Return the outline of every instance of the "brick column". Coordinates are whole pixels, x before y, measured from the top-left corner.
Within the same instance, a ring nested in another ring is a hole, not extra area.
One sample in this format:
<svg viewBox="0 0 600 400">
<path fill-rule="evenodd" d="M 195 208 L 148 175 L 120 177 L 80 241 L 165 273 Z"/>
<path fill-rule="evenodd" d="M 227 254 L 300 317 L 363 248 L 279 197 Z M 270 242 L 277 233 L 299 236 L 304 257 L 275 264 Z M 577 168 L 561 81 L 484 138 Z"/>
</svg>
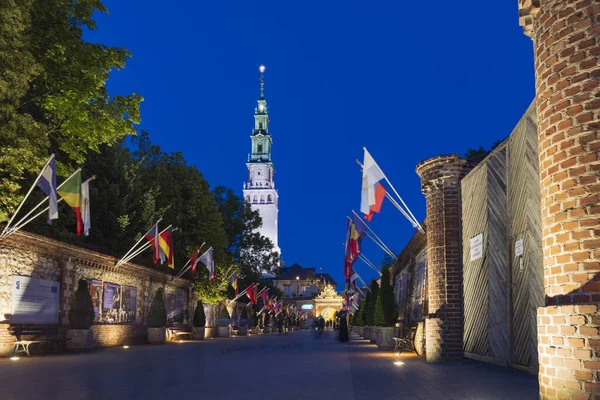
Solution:
<svg viewBox="0 0 600 400">
<path fill-rule="evenodd" d="M 535 63 L 539 161 L 540 168 L 546 305 L 538 309 L 538 333 L 540 397 L 544 399 L 596 399 L 600 397 L 600 347 L 598 303 L 600 299 L 600 161 L 600 67 L 598 63 L 600 52 L 600 2 L 589 0 L 519 0 L 519 18 L 526 34 L 533 39 Z"/>
<path fill-rule="evenodd" d="M 428 362 L 458 361 L 462 359 L 462 291 L 461 287 L 462 275 L 461 258 L 460 201 L 460 180 L 470 169 L 466 160 L 460 159 L 458 155 L 444 155 L 425 160 L 417 165 L 416 170 L 421 179 L 422 191 L 426 198 L 426 217 L 428 272 L 428 313 L 426 321 L 426 357 Z"/>
</svg>

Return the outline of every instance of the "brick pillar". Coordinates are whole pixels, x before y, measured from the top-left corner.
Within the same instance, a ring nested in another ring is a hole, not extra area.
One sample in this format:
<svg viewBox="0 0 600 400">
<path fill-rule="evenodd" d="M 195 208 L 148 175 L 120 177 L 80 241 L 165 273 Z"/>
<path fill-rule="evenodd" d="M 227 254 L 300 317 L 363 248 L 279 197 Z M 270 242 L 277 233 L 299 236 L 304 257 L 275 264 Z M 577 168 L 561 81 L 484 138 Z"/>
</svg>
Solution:
<svg viewBox="0 0 600 400">
<path fill-rule="evenodd" d="M 598 303 L 600 299 L 600 161 L 600 67 L 598 63 L 600 52 L 600 2 L 589 0 L 519 0 L 519 16 L 526 35 L 533 38 L 536 82 L 536 102 L 538 121 L 538 140 L 541 187 L 545 290 L 546 304 L 538 309 L 538 333 L 540 397 L 544 399 L 596 399 L 600 397 L 600 347 Z"/>
<path fill-rule="evenodd" d="M 426 357 L 428 362 L 458 361 L 462 359 L 462 291 L 461 287 L 462 273 L 461 261 L 460 198 L 460 180 L 470 169 L 466 160 L 460 159 L 458 155 L 444 155 L 425 160 L 417 165 L 416 170 L 421 179 L 422 191 L 426 198 L 426 217 L 428 272 L 428 315 L 426 321 Z"/>
</svg>

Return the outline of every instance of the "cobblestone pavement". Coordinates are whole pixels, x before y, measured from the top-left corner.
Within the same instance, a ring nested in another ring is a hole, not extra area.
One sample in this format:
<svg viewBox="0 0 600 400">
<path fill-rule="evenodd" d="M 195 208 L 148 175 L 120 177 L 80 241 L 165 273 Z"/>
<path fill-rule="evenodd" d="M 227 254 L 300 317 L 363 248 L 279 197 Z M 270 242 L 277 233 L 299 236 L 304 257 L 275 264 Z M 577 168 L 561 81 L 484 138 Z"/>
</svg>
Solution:
<svg viewBox="0 0 600 400">
<path fill-rule="evenodd" d="M 118 348 L 100 350 L 85 354 L 66 354 L 27 358 L 23 357 L 18 361 L 0 360 L 0 400 L 55 399 L 59 400 L 80 399 L 216 399 L 248 400 L 253 399 L 325 399 L 348 400 L 393 399 L 536 399 L 538 390 L 537 377 L 521 373 L 512 373 L 506 369 L 469 361 L 461 364 L 441 365 L 429 365 L 423 359 L 408 353 L 398 357 L 389 352 L 378 351 L 376 347 L 354 337 L 348 345 L 335 342 L 333 332 L 328 332 L 320 339 L 315 339 L 310 332 L 297 332 L 282 336 L 274 335 L 208 340 L 201 342 L 172 343 L 160 346 L 133 346 L 128 349 Z M 397 360 L 402 360 L 404 365 L 393 365 Z"/>
</svg>

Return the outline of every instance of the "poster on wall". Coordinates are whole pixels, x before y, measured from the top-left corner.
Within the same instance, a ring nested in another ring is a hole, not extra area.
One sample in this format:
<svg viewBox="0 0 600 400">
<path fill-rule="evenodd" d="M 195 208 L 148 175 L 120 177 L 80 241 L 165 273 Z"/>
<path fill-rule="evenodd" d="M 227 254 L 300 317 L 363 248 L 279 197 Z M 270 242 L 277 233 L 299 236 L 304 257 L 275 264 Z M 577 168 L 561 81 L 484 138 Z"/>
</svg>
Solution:
<svg viewBox="0 0 600 400">
<path fill-rule="evenodd" d="M 121 322 L 120 308 L 121 302 L 121 296 L 120 285 L 104 282 L 103 285 L 102 308 L 102 321 L 109 323 L 116 323 Z"/>
<path fill-rule="evenodd" d="M 132 323 L 136 321 L 136 312 L 137 290 L 135 287 L 127 286 L 123 286 L 122 291 L 122 320 L 119 322 L 125 322 Z"/>
<path fill-rule="evenodd" d="M 470 239 L 470 260 L 471 262 L 479 259 L 483 257 L 483 233 L 481 233 L 477 235 Z"/>
<path fill-rule="evenodd" d="M 184 306 L 186 299 L 186 293 L 182 290 L 178 289 L 173 293 L 165 293 L 165 307 L 166 305 L 168 323 L 182 323 L 184 320 Z"/>
<path fill-rule="evenodd" d="M 426 274 L 426 267 L 424 262 L 418 265 L 415 269 L 415 273 L 413 283 L 413 291 L 411 299 L 410 316 L 410 322 L 418 322 L 423 320 L 424 314 L 426 282 L 427 277 Z"/>
<path fill-rule="evenodd" d="M 101 312 L 100 314 L 102 295 L 102 281 L 88 279 L 88 287 L 92 300 L 95 315 L 94 322 L 101 322 Z"/>
<path fill-rule="evenodd" d="M 15 275 L 12 278 L 12 313 L 10 319 L 10 323 L 36 324 L 54 324 L 58 323 L 60 285 L 59 282 Z"/>
</svg>

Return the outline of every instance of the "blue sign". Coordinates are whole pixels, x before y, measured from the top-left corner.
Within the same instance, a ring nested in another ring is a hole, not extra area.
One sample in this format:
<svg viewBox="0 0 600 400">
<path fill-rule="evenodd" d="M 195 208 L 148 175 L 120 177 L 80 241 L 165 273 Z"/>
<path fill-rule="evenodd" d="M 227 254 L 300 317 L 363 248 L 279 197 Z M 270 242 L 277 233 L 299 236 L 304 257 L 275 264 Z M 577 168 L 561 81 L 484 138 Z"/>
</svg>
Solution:
<svg viewBox="0 0 600 400">
<path fill-rule="evenodd" d="M 302 310 L 310 310 L 314 309 L 314 305 L 312 304 L 303 304 L 301 307 Z"/>
</svg>

